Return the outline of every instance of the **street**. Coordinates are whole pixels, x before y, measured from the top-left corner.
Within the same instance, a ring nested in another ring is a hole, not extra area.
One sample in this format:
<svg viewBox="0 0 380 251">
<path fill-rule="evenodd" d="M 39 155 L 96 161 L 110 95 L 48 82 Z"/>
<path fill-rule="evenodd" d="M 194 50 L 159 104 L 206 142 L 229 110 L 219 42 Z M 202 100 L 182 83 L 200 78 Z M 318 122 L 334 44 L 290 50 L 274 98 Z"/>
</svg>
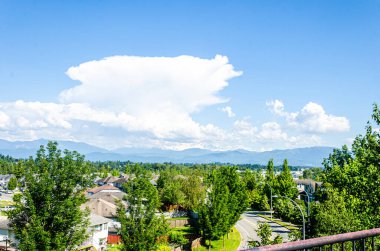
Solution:
<svg viewBox="0 0 380 251">
<path fill-rule="evenodd" d="M 288 240 L 288 235 L 290 232 L 289 230 L 277 224 L 260 217 L 253 212 L 247 212 L 242 215 L 242 218 L 234 225 L 240 233 L 242 238 L 241 243 L 238 250 L 243 250 L 248 248 L 248 241 L 260 241 L 259 237 L 258 237 L 256 232 L 258 228 L 259 223 L 264 222 L 268 222 L 272 230 L 272 239 L 274 239 L 276 235 L 282 236 L 284 242 Z"/>
</svg>

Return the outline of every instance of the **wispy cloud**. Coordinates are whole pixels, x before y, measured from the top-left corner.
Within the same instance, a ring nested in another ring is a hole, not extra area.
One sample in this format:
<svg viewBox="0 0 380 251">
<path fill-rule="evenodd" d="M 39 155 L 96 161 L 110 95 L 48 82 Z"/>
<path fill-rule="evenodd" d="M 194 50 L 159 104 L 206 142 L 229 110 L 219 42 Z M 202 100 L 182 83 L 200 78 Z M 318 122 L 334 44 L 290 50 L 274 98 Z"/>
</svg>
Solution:
<svg viewBox="0 0 380 251">
<path fill-rule="evenodd" d="M 237 115 L 231 110 L 233 109 L 229 106 L 224 106 L 226 107 L 221 108 L 221 111 L 227 113 L 227 116 L 230 118 L 234 117 Z"/>
</svg>

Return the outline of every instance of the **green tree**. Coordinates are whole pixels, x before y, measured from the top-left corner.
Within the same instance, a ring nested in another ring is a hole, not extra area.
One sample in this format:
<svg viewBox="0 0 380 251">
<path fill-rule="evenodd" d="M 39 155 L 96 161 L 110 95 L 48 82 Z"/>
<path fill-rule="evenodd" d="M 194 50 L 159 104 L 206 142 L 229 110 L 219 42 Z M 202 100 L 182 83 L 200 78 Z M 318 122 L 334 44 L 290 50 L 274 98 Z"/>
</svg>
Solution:
<svg viewBox="0 0 380 251">
<path fill-rule="evenodd" d="M 203 184 L 202 183 L 201 177 L 194 175 L 192 175 L 187 177 L 187 179 L 183 180 L 182 187 L 182 191 L 185 197 L 183 206 L 187 209 L 190 210 L 196 211 L 204 201 L 206 196 L 206 190 Z"/>
<path fill-rule="evenodd" d="M 168 226 L 163 216 L 159 217 L 154 214 L 160 205 L 157 189 L 150 183 L 148 178 L 141 174 L 126 184 L 126 190 L 127 192 L 126 199 L 128 203 L 128 207 L 127 212 L 121 203 L 119 203 L 118 210 L 118 219 L 121 224 L 121 228 L 120 232 L 121 238 L 123 244 L 122 249 L 124 251 L 146 251 L 155 250 L 158 245 L 157 239 L 168 232 Z"/>
<path fill-rule="evenodd" d="M 275 189 L 280 195 L 290 197 L 288 198 L 294 199 L 296 198 L 298 194 L 298 190 L 291 174 L 290 168 L 289 168 L 287 159 L 285 159 L 283 165 L 282 171 L 281 172 L 276 178 L 277 180 L 276 185 L 276 189 Z"/>
<path fill-rule="evenodd" d="M 351 226 L 339 226 L 330 230 L 319 225 L 315 225 L 312 230 L 313 234 L 317 236 L 341 232 L 374 228 L 380 225 L 380 210 L 378 205 L 380 204 L 380 180 L 380 131 L 373 129 L 372 123 L 368 122 L 366 128 L 365 134 L 357 136 L 352 145 L 352 153 L 348 150 L 347 146 L 343 146 L 341 150 L 335 150 L 324 162 L 325 169 L 323 175 L 323 182 L 324 186 L 318 197 L 320 205 L 315 207 L 314 218 L 322 221 L 327 226 L 333 226 L 335 219 L 329 216 L 341 211 L 344 218 L 349 222 L 345 223 Z M 374 104 L 372 117 L 376 127 L 380 127 L 380 114 L 378 106 Z M 355 219 L 355 223 L 348 221 L 349 218 Z M 323 193 L 323 190 L 334 191 L 329 193 Z"/>
<path fill-rule="evenodd" d="M 283 242 L 282 236 L 278 235 L 273 239 L 275 240 L 271 240 L 272 232 L 272 230 L 270 226 L 267 222 L 263 223 L 260 223 L 257 230 L 257 234 L 260 239 L 261 240 L 254 243 L 253 242 L 253 246 L 263 246 L 268 245 L 279 244 Z"/>
<path fill-rule="evenodd" d="M 260 238 L 260 246 L 269 245 L 272 243 L 271 239 L 272 231 L 269 224 L 267 223 L 260 223 L 257 232 L 257 234 Z"/>
<path fill-rule="evenodd" d="M 339 194 L 339 192 L 331 187 L 325 188 L 324 194 L 325 200 L 321 203 L 313 203 L 310 218 L 312 229 L 311 236 L 317 237 L 326 235 L 330 235 L 354 231 L 354 230 L 358 229 L 359 221 L 356 217 L 354 212 L 352 208 L 347 204 L 343 195 Z"/>
<path fill-rule="evenodd" d="M 63 156 L 61 151 L 58 148 L 56 142 L 49 142 L 46 149 L 43 145 L 38 152 L 35 160 L 31 158 L 26 162 L 25 179 L 25 190 L 23 194 L 16 198 L 15 209 L 9 212 L 9 218 L 16 237 L 19 241 L 19 250 L 38 250 L 42 251 L 55 250 L 70 250 L 74 248 L 85 240 L 87 236 L 86 231 L 89 222 L 87 218 L 88 212 L 81 211 L 80 207 L 86 200 L 83 191 L 92 184 L 92 178 L 89 172 L 90 168 L 89 163 L 84 161 L 84 157 L 76 152 L 72 152 L 65 150 Z"/>
<path fill-rule="evenodd" d="M 218 239 L 223 236 L 224 237 L 238 220 L 241 215 L 249 204 L 247 191 L 246 190 L 245 184 L 240 178 L 235 167 L 231 167 L 223 166 L 213 171 L 209 181 L 211 181 L 210 192 L 208 195 L 206 204 L 201 207 L 200 214 L 200 224 L 202 231 L 203 237 L 208 240 L 213 239 Z"/>
<path fill-rule="evenodd" d="M 16 189 L 17 185 L 17 178 L 15 177 L 11 177 L 8 183 L 8 187 L 7 188 L 8 190 L 12 190 Z"/>
<path fill-rule="evenodd" d="M 229 215 L 228 206 L 228 200 L 229 194 L 228 188 L 220 178 L 216 175 L 215 170 L 212 179 L 212 184 L 211 191 L 208 195 L 206 203 L 200 208 L 199 217 L 200 224 L 200 228 L 202 231 L 202 235 L 204 240 L 209 240 L 209 248 L 211 244 L 211 240 L 218 239 L 225 234 L 226 229 L 228 229 L 228 224 L 226 219 Z"/>
</svg>

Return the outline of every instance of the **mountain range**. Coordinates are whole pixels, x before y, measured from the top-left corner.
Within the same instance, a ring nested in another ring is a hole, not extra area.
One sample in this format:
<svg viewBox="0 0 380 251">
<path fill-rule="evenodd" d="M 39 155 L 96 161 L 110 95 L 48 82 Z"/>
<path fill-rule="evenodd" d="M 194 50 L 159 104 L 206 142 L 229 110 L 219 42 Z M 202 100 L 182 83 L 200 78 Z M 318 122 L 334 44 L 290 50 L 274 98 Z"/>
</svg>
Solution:
<svg viewBox="0 0 380 251">
<path fill-rule="evenodd" d="M 86 159 L 93 161 L 116 161 L 151 162 L 196 163 L 213 163 L 250 164 L 257 164 L 266 165 L 269 159 L 273 158 L 275 165 L 281 165 L 284 159 L 288 159 L 289 165 L 310 167 L 317 166 L 322 166 L 322 162 L 332 151 L 333 147 L 314 147 L 267 151 L 263 152 L 248 151 L 241 149 L 226 151 L 214 151 L 203 149 L 193 148 L 180 151 L 159 149 L 155 148 L 121 148 L 113 150 L 109 150 L 84 143 L 69 141 L 57 141 L 61 149 L 75 150 L 86 156 Z M 7 155 L 17 158 L 27 158 L 34 155 L 41 145 L 46 145 L 48 140 L 42 139 L 31 141 L 12 141 L 0 140 L 0 154 Z"/>
</svg>

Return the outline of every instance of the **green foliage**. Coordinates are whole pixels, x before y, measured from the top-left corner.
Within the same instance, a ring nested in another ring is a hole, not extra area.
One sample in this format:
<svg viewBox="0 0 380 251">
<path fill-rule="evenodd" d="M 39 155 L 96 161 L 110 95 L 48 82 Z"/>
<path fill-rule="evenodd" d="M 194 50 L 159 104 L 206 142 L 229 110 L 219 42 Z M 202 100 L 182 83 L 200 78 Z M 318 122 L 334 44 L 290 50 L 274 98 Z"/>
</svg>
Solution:
<svg viewBox="0 0 380 251">
<path fill-rule="evenodd" d="M 268 162 L 265 175 L 265 181 L 271 185 L 273 184 L 273 182 L 275 179 L 274 166 L 273 159 L 270 159 Z"/>
<path fill-rule="evenodd" d="M 18 181 L 17 183 L 17 178 L 15 177 L 11 177 L 9 181 L 7 189 L 9 190 L 13 190 L 16 189 L 17 185 Z"/>
<path fill-rule="evenodd" d="M 287 160 L 285 159 L 284 161 L 283 168 L 280 174 L 276 177 L 276 181 L 274 190 L 276 191 L 276 194 L 288 197 L 292 199 L 296 198 L 298 194 L 298 190 L 291 174 L 290 168 L 289 168 Z"/>
<path fill-rule="evenodd" d="M 289 240 L 292 241 L 296 241 L 301 239 L 302 238 L 302 234 L 300 230 L 295 230 L 291 231 L 288 235 Z"/>
<path fill-rule="evenodd" d="M 126 199 L 128 203 L 128 211 L 126 212 L 123 205 L 120 203 L 118 207 L 118 219 L 121 224 L 121 228 L 120 232 L 123 245 L 122 250 L 125 251 L 143 251 L 155 250 L 158 244 L 157 241 L 158 237 L 162 236 L 168 232 L 168 226 L 163 216 L 159 217 L 155 215 L 156 210 L 160 205 L 157 189 L 150 183 L 147 177 L 140 173 L 131 181 L 127 183 L 126 188 L 127 195 Z"/>
<path fill-rule="evenodd" d="M 272 243 L 271 239 L 272 231 L 270 225 L 267 223 L 260 223 L 258 228 L 257 233 L 258 237 L 260 237 L 260 246 L 269 245 Z"/>
<path fill-rule="evenodd" d="M 260 246 L 271 245 L 275 244 L 279 244 L 283 242 L 283 238 L 279 235 L 278 235 L 273 239 L 275 240 L 271 240 L 272 232 L 272 230 L 269 224 L 265 222 L 266 223 L 259 223 L 258 229 L 257 230 L 257 234 L 260 239 L 260 241 L 256 241 L 250 244 L 251 247 Z"/>
<path fill-rule="evenodd" d="M 305 179 L 311 179 L 317 181 L 322 181 L 323 177 L 323 169 L 319 167 L 312 167 L 314 168 L 310 168 L 303 170 L 303 173 L 302 178 Z"/>
<path fill-rule="evenodd" d="M 354 230 L 358 229 L 359 221 L 350 207 L 345 200 L 343 195 L 339 194 L 339 192 L 330 187 L 324 191 L 324 195 L 325 199 L 322 203 L 313 203 L 311 215 L 310 220 L 313 227 L 311 235 L 314 236 L 320 236 L 336 234 L 354 231 Z"/>
<path fill-rule="evenodd" d="M 291 222 L 295 224 L 302 224 L 302 216 L 300 211 L 289 199 L 283 198 L 280 197 L 275 199 L 273 204 L 274 210 L 276 217 L 277 217 L 285 221 Z M 306 217 L 306 208 L 305 203 L 301 200 L 297 199 L 293 200 L 299 205 L 305 217 Z"/>
<path fill-rule="evenodd" d="M 270 207 L 267 196 L 264 194 L 262 190 L 258 189 L 255 189 L 251 191 L 248 191 L 248 193 L 251 209 L 261 211 L 266 211 L 270 210 Z"/>
<path fill-rule="evenodd" d="M 203 203 L 205 199 L 206 195 L 206 191 L 205 187 L 202 183 L 201 177 L 200 177 L 196 175 L 189 175 L 187 179 L 183 180 L 182 185 L 182 191 L 185 197 L 183 207 L 189 210 L 195 211 L 198 210 Z"/>
<path fill-rule="evenodd" d="M 117 169 L 112 169 L 111 171 L 111 175 L 115 177 L 119 177 L 120 173 L 121 172 Z"/>
<path fill-rule="evenodd" d="M 235 168 L 223 166 L 222 167 L 215 169 L 209 177 L 210 189 L 211 190 L 208 195 L 206 204 L 201 207 L 200 214 L 200 225 L 204 239 L 210 240 L 211 239 L 218 239 L 229 232 L 232 227 L 237 221 L 248 205 L 248 197 L 244 183 L 240 178 Z"/>
<path fill-rule="evenodd" d="M 357 136 L 352 145 L 352 153 L 349 151 L 347 146 L 343 146 L 341 150 L 336 149 L 324 162 L 325 170 L 323 176 L 324 186 L 318 196 L 321 205 L 315 205 L 312 216 L 314 221 L 322 222 L 313 226 L 312 233 L 316 236 L 373 228 L 380 226 L 380 213 L 379 209 L 380 199 L 380 132 L 373 129 L 372 124 L 368 122 L 366 128 L 365 134 Z M 380 125 L 380 114 L 378 106 L 374 103 L 372 118 L 378 128 Z"/>
<path fill-rule="evenodd" d="M 38 250 L 42 251 L 55 250 L 68 250 L 72 249 L 83 242 L 86 238 L 86 232 L 88 224 L 87 216 L 88 212 L 80 211 L 80 205 L 86 201 L 83 191 L 92 184 L 92 178 L 89 172 L 90 168 L 88 163 L 84 161 L 84 157 L 76 152 L 72 152 L 65 150 L 62 157 L 62 152 L 58 150 L 56 142 L 49 142 L 46 149 L 42 145 L 35 159 L 30 158 L 25 164 L 25 181 L 26 187 L 24 193 L 18 197 L 15 196 L 15 209 L 9 212 L 9 218 L 16 237 L 20 242 L 19 247 L 20 250 Z"/>
<path fill-rule="evenodd" d="M 184 236 L 183 234 L 178 232 L 179 231 L 171 231 L 169 234 L 169 239 L 170 243 L 175 243 L 173 244 L 182 245 L 180 246 L 187 244 L 188 242 L 188 241 Z"/>
</svg>

